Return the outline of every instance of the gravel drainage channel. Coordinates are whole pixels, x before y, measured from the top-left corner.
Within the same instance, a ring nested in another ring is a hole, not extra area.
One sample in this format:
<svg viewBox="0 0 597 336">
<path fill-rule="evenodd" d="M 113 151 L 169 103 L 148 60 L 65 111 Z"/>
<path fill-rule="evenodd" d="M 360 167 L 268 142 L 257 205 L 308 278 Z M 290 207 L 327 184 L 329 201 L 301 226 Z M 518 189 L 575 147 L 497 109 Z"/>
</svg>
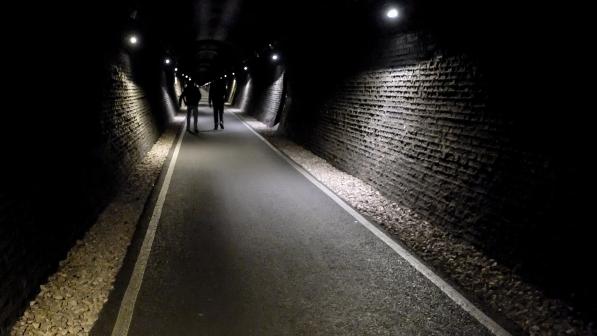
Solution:
<svg viewBox="0 0 597 336">
<path fill-rule="evenodd" d="M 476 247 L 423 219 L 415 213 L 386 198 L 374 188 L 357 178 L 341 171 L 334 167 L 325 160 L 277 133 L 275 128 L 271 128 L 247 115 L 239 114 L 242 119 L 277 148 L 293 160 L 353 207 L 385 230 L 450 281 L 478 302 L 508 319 L 525 333 L 531 335 L 595 335 L 597 326 L 589 324 L 575 317 L 573 309 L 561 301 L 549 298 L 536 288 L 526 283 L 512 271 L 486 256 Z"/>
<path fill-rule="evenodd" d="M 178 132 L 180 124 L 173 124 L 162 135 L 134 170 L 113 200 L 100 215 L 98 219 L 81 240 L 77 241 L 65 259 L 60 262 L 57 272 L 48 278 L 47 283 L 41 285 L 40 292 L 13 327 L 10 335 L 88 335 L 112 289 L 117 274 L 121 267 L 126 253 L 147 200 L 150 195 Z"/>
</svg>

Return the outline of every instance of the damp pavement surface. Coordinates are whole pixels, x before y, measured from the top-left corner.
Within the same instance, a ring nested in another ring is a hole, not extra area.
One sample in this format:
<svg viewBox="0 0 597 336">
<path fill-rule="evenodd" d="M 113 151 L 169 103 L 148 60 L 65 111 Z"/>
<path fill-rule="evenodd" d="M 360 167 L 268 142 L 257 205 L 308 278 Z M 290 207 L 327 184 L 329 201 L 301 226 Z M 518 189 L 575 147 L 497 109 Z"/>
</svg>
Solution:
<svg viewBox="0 0 597 336">
<path fill-rule="evenodd" d="M 199 132 L 185 133 L 138 296 L 134 308 L 128 335 L 491 335 L 486 329 L 384 243 L 296 170 L 255 135 L 231 113 L 225 113 L 225 130 L 214 131 L 212 115 L 206 107 L 200 107 Z M 115 319 L 114 314 L 104 314 L 92 332 L 96 335 L 109 335 Z M 109 311 L 116 311 L 121 303 L 112 296 L 107 305 Z M 123 292 L 128 282 L 116 283 L 116 291 Z"/>
</svg>

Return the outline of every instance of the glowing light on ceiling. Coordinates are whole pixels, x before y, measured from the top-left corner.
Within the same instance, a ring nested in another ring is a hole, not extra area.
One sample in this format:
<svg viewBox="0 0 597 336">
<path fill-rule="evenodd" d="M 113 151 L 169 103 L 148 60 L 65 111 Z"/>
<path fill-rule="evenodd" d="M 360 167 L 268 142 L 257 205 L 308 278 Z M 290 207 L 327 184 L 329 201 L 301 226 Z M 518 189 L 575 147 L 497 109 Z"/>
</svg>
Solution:
<svg viewBox="0 0 597 336">
<path fill-rule="evenodd" d="M 386 12 L 386 16 L 391 19 L 394 19 L 398 17 L 399 16 L 399 12 L 397 8 L 391 8 Z"/>
</svg>

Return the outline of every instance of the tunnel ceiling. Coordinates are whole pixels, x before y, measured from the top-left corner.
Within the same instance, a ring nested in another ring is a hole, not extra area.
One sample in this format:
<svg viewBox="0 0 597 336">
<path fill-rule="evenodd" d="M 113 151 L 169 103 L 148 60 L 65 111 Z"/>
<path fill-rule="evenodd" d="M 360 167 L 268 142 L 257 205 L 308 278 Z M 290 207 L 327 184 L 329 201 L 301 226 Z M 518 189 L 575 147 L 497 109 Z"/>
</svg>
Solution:
<svg viewBox="0 0 597 336">
<path fill-rule="evenodd" d="M 178 67 L 183 71 L 206 81 L 223 71 L 239 65 L 245 60 L 272 44 L 274 48 L 278 42 L 293 36 L 307 37 L 338 24 L 346 13 L 358 11 L 359 6 L 377 6 L 381 1 L 365 0 L 287 1 L 259 0 L 184 0 L 172 2 L 140 2 L 135 5 L 136 17 L 150 27 L 153 34 L 157 35 L 166 49 L 175 59 Z"/>
<path fill-rule="evenodd" d="M 483 16 L 478 16 L 477 22 L 471 22 L 472 12 L 480 13 L 493 7 L 479 4 L 473 0 L 462 0 L 454 2 L 427 0 L 289 0 L 282 1 L 268 0 L 179 0 L 167 2 L 132 0 L 130 10 L 137 21 L 151 31 L 152 36 L 157 36 L 162 46 L 174 59 L 180 70 L 202 81 L 209 81 L 224 71 L 228 71 L 267 48 L 275 48 L 290 41 L 315 39 L 324 40 L 339 37 L 350 45 L 352 36 L 345 36 L 343 29 L 351 27 L 353 33 L 382 25 L 383 7 L 398 6 L 404 15 L 399 24 L 400 29 L 422 25 L 436 25 L 442 31 L 449 27 L 462 26 L 462 30 L 454 35 L 478 30 Z"/>
<path fill-rule="evenodd" d="M 206 80 L 226 69 L 239 64 L 248 57 L 252 50 L 265 43 L 273 36 L 268 28 L 277 19 L 267 13 L 274 13 L 280 5 L 273 1 L 229 0 L 188 0 L 172 2 L 141 2 L 137 5 L 138 11 L 138 18 L 151 28 L 153 34 L 159 36 L 167 52 L 171 53 L 181 71 L 198 77 L 202 80 Z"/>
</svg>

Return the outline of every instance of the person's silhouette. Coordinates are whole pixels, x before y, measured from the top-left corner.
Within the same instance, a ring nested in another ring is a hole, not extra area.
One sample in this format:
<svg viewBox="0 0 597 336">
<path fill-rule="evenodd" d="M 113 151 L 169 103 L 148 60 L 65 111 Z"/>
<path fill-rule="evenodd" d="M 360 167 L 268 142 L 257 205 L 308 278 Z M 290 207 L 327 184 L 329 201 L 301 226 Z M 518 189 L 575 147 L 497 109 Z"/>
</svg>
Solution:
<svg viewBox="0 0 597 336">
<path fill-rule="evenodd" d="M 214 123 L 214 130 L 218 130 L 218 124 L 223 130 L 224 128 L 223 117 L 224 105 L 227 93 L 227 90 L 224 82 L 220 81 L 215 81 L 210 85 L 209 96 L 209 104 L 211 107 L 213 103 Z"/>
<path fill-rule="evenodd" d="M 198 130 L 197 124 L 198 114 L 198 106 L 201 99 L 201 94 L 199 89 L 193 82 L 189 82 L 186 86 L 181 95 L 179 99 L 179 108 L 181 105 L 182 101 L 184 101 L 187 107 L 187 129 L 189 132 L 191 131 L 190 126 L 191 112 L 193 113 L 194 121 L 194 126 L 196 133 Z"/>
</svg>

